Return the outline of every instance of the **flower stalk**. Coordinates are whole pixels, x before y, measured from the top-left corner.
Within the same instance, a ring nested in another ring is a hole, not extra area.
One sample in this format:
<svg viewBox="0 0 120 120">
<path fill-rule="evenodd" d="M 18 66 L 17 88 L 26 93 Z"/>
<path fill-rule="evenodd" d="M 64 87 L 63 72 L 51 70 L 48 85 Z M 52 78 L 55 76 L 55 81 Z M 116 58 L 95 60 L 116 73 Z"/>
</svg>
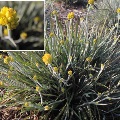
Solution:
<svg viewBox="0 0 120 120">
<path fill-rule="evenodd" d="M 11 31 L 12 30 L 8 29 L 8 25 L 7 27 L 8 33 L 8 38 L 15 48 L 17 48 L 17 46 L 13 39 L 12 39 L 11 35 Z"/>
</svg>

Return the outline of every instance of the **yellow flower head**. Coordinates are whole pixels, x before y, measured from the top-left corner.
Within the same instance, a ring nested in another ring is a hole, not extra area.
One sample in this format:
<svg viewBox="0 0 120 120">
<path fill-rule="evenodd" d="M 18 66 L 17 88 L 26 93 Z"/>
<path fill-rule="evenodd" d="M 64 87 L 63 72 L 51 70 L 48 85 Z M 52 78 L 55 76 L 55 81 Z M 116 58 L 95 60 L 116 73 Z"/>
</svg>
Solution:
<svg viewBox="0 0 120 120">
<path fill-rule="evenodd" d="M 3 56 L 4 55 L 0 54 L 0 59 L 3 57 Z"/>
<path fill-rule="evenodd" d="M 92 4 L 93 5 L 94 4 L 94 0 L 88 0 L 88 4 Z"/>
<path fill-rule="evenodd" d="M 6 29 L 5 28 L 3 32 L 4 36 L 8 36 L 8 30 Z"/>
<path fill-rule="evenodd" d="M 102 93 L 98 92 L 98 96 L 101 96 L 101 94 Z"/>
<path fill-rule="evenodd" d="M 49 35 L 51 37 L 55 36 L 53 35 L 55 34 L 51 32 Z"/>
<path fill-rule="evenodd" d="M 40 91 L 40 87 L 38 86 L 36 86 L 36 91 L 39 92 Z"/>
<path fill-rule="evenodd" d="M 6 64 L 10 64 L 8 63 L 13 62 L 13 58 L 10 56 L 6 56 L 4 59 L 4 63 Z"/>
<path fill-rule="evenodd" d="M 40 17 L 38 16 L 37 15 L 34 19 L 34 22 L 37 23 L 40 21 Z"/>
<path fill-rule="evenodd" d="M 60 40 L 60 44 L 63 45 L 64 44 L 64 40 Z"/>
<path fill-rule="evenodd" d="M 46 52 L 42 58 L 43 62 L 47 65 L 51 63 L 52 63 L 52 56 L 49 54 L 47 53 Z"/>
<path fill-rule="evenodd" d="M 87 62 L 91 62 L 92 60 L 92 58 L 91 57 L 87 57 L 86 60 Z"/>
<path fill-rule="evenodd" d="M 72 75 L 72 71 L 70 69 L 68 72 L 68 75 L 72 76 L 70 75 Z"/>
<path fill-rule="evenodd" d="M 8 78 L 11 78 L 12 74 L 12 72 L 10 71 L 8 71 Z"/>
<path fill-rule="evenodd" d="M 1 82 L 0 80 L 0 86 L 4 85 L 3 84 L 2 80 Z"/>
<path fill-rule="evenodd" d="M 52 13 L 52 15 L 57 15 L 57 11 L 55 9 Z"/>
<path fill-rule="evenodd" d="M 74 12 L 69 12 L 71 13 L 68 13 L 67 17 L 68 19 L 69 20 L 74 18 Z"/>
<path fill-rule="evenodd" d="M 29 107 L 30 106 L 30 102 L 25 102 L 24 105 L 25 107 Z"/>
<path fill-rule="evenodd" d="M 27 33 L 26 32 L 22 32 L 20 35 L 20 38 L 24 40 L 27 38 Z"/>
<path fill-rule="evenodd" d="M 97 41 L 97 39 L 94 39 L 93 42 L 95 45 Z"/>
<path fill-rule="evenodd" d="M 105 65 L 103 64 L 101 64 L 101 70 L 103 70 Z"/>
<path fill-rule="evenodd" d="M 118 8 L 117 11 L 118 15 L 120 12 L 120 8 Z"/>
<path fill-rule="evenodd" d="M 58 72 L 58 68 L 57 67 L 53 67 L 53 71 L 57 73 Z"/>
<path fill-rule="evenodd" d="M 35 74 L 33 77 L 33 80 L 37 80 L 37 76 Z"/>
<path fill-rule="evenodd" d="M 46 111 L 50 110 L 50 108 L 47 104 L 44 108 L 45 112 Z"/>
<path fill-rule="evenodd" d="M 18 22 L 19 18 L 17 17 L 17 13 L 16 12 L 13 8 L 3 7 L 0 11 L 0 25 L 7 26 L 9 30 L 10 28 L 11 30 L 16 28 L 18 26 Z"/>
<path fill-rule="evenodd" d="M 39 67 L 39 63 L 36 62 L 36 67 Z"/>
</svg>

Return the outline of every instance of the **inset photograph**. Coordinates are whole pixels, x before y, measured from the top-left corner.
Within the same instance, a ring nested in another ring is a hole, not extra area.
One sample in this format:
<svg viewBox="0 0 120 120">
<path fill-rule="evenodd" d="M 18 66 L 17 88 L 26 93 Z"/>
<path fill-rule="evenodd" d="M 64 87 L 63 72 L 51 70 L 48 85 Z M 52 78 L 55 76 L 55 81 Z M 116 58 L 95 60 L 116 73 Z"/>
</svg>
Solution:
<svg viewBox="0 0 120 120">
<path fill-rule="evenodd" d="M 1 51 L 6 50 L 44 50 L 44 1 L 0 1 L 0 49 Z"/>
</svg>

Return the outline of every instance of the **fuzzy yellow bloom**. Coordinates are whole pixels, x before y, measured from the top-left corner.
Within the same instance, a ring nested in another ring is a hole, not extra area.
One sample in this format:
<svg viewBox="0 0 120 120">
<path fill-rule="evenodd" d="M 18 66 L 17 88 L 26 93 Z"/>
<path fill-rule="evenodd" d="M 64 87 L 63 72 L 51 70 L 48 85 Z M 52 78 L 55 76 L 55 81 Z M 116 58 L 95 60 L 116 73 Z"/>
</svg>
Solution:
<svg viewBox="0 0 120 120">
<path fill-rule="evenodd" d="M 87 57 L 86 60 L 87 62 L 91 62 L 92 60 L 92 58 L 91 57 Z"/>
<path fill-rule="evenodd" d="M 120 8 L 118 8 L 117 11 L 118 15 L 120 12 Z"/>
<path fill-rule="evenodd" d="M 2 58 L 2 54 L 0 54 L 0 60 Z"/>
<path fill-rule="evenodd" d="M 44 108 L 45 112 L 46 111 L 50 110 L 50 108 L 47 104 Z"/>
<path fill-rule="evenodd" d="M 37 23 L 40 21 L 40 17 L 38 16 L 37 15 L 34 19 L 34 22 Z"/>
<path fill-rule="evenodd" d="M 36 90 L 37 92 L 41 89 L 40 88 L 39 86 L 36 86 Z"/>
<path fill-rule="evenodd" d="M 52 15 L 56 15 L 57 13 L 57 11 L 55 9 L 52 13 Z"/>
<path fill-rule="evenodd" d="M 37 80 L 37 76 L 35 74 L 33 77 L 33 80 Z"/>
<path fill-rule="evenodd" d="M 69 20 L 74 18 L 74 12 L 69 12 L 71 13 L 68 13 L 67 17 L 68 19 Z"/>
<path fill-rule="evenodd" d="M 13 62 L 13 60 L 12 56 L 6 56 L 4 59 L 4 63 L 6 64 L 10 64 L 8 63 Z"/>
<path fill-rule="evenodd" d="M 58 68 L 57 67 L 53 67 L 53 71 L 57 73 L 58 72 Z"/>
<path fill-rule="evenodd" d="M 24 105 L 25 107 L 29 107 L 30 106 L 30 102 L 25 102 Z"/>
<path fill-rule="evenodd" d="M 72 76 L 70 75 L 72 75 L 72 71 L 70 69 L 68 72 L 68 75 Z"/>
<path fill-rule="evenodd" d="M 5 28 L 3 32 L 4 36 L 8 36 L 8 30 L 6 29 Z"/>
<path fill-rule="evenodd" d="M 98 96 L 101 96 L 101 94 L 102 93 L 98 92 Z"/>
<path fill-rule="evenodd" d="M 27 33 L 26 32 L 22 32 L 20 35 L 20 38 L 24 40 L 27 38 Z"/>
<path fill-rule="evenodd" d="M 97 41 L 97 39 L 94 39 L 93 42 L 95 45 Z"/>
<path fill-rule="evenodd" d="M 55 34 L 51 32 L 49 35 L 51 37 L 55 36 L 53 35 Z"/>
<path fill-rule="evenodd" d="M 39 63 L 36 62 L 36 67 L 39 67 Z"/>
<path fill-rule="evenodd" d="M 0 80 L 0 86 L 4 85 L 3 84 L 2 80 L 1 82 Z"/>
<path fill-rule="evenodd" d="M 52 56 L 49 54 L 47 53 L 46 52 L 42 58 L 43 62 L 47 65 L 51 63 L 52 63 Z"/>
<path fill-rule="evenodd" d="M 88 4 L 94 4 L 94 0 L 88 0 Z"/>
<path fill-rule="evenodd" d="M 11 78 L 12 74 L 12 72 L 10 71 L 8 71 L 8 78 Z"/>
<path fill-rule="evenodd" d="M 63 45 L 64 44 L 64 40 L 60 40 L 60 44 Z"/>
<path fill-rule="evenodd" d="M 7 7 L 3 7 L 0 11 L 0 25 L 7 26 L 9 30 L 10 29 L 11 30 L 16 28 L 18 26 L 18 22 L 19 18 L 18 19 L 16 11 L 12 8 Z"/>
<path fill-rule="evenodd" d="M 101 70 L 103 70 L 105 65 L 103 64 L 101 64 Z"/>
</svg>

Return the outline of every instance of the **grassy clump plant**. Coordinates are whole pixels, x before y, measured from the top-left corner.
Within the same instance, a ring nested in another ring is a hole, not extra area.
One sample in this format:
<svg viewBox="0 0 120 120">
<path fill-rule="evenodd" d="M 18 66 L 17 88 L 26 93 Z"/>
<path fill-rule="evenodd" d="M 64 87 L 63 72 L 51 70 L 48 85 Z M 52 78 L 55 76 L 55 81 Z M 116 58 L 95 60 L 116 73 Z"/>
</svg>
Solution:
<svg viewBox="0 0 120 120">
<path fill-rule="evenodd" d="M 78 16 L 75 24 L 72 20 L 76 18 L 73 12 L 68 14 L 67 19 L 65 22 L 64 27 L 58 19 L 57 12 L 54 11 L 55 14 L 51 13 L 50 34 L 45 28 L 45 42 L 46 52 L 35 51 L 37 52 L 7 52 L 7 56 L 1 55 L 0 64 L 1 79 L 0 84 L 1 88 L 6 91 L 1 98 L 0 102 L 0 106 L 2 109 L 10 106 L 15 107 L 16 105 L 20 113 L 21 114 L 27 111 L 28 115 L 27 118 L 31 118 L 30 117 L 32 113 L 36 114 L 40 120 L 49 120 L 47 119 L 56 120 L 105 120 L 103 119 L 109 120 L 113 119 L 117 120 L 119 118 L 120 100 L 120 80 L 119 82 L 120 74 L 120 65 L 119 61 L 120 55 L 119 50 L 119 28 L 112 23 L 109 30 L 107 23 L 105 22 L 99 26 L 98 22 L 91 23 L 89 14 L 87 14 L 82 21 Z M 115 19 L 117 20 L 117 15 L 120 13 L 116 13 Z M 88 8 L 88 12 L 92 10 Z M 108 21 L 110 19 L 106 18 Z"/>
</svg>

